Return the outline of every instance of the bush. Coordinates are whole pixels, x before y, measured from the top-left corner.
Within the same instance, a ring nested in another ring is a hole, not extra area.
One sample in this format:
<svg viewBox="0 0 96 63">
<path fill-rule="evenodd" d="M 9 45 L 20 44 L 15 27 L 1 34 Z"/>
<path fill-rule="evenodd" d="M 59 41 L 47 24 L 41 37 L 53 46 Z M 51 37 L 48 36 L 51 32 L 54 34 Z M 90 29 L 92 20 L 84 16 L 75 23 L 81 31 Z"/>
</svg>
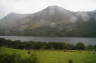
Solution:
<svg viewBox="0 0 96 63">
<path fill-rule="evenodd" d="M 14 53 L 10 55 L 6 54 L 4 54 L 0 55 L 0 63 L 37 63 L 37 58 L 34 54 L 32 55 L 29 56 L 31 57 L 21 58 L 21 55 Z"/>
<path fill-rule="evenodd" d="M 86 48 L 84 44 L 82 43 L 77 43 L 75 47 L 75 49 L 80 50 L 84 50 Z"/>
<path fill-rule="evenodd" d="M 20 55 L 19 55 L 15 53 L 11 55 L 6 54 L 0 55 L 0 63 L 20 63 L 21 58 Z"/>
<path fill-rule="evenodd" d="M 73 63 L 72 59 L 70 59 L 69 58 L 68 63 Z"/>
</svg>

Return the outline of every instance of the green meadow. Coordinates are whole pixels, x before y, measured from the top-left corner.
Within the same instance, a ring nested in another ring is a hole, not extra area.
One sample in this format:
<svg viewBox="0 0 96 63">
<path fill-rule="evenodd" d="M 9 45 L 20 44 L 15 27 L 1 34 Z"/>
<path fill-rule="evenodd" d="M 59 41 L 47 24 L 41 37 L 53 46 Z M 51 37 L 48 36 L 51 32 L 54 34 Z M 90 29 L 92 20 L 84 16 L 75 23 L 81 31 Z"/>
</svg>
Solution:
<svg viewBox="0 0 96 63">
<path fill-rule="evenodd" d="M 96 52 L 94 51 L 84 51 L 70 50 L 30 50 L 30 53 L 35 53 L 37 58 L 38 58 L 38 63 L 68 63 L 71 59 L 72 62 L 69 63 L 71 63 L 96 63 Z M 13 53 L 20 54 L 22 58 L 26 58 L 26 57 L 30 56 L 28 53 L 29 50 L 22 50 L 18 49 L 6 48 L 0 48 L 0 55 L 5 54 L 9 54 L 9 55 Z"/>
</svg>

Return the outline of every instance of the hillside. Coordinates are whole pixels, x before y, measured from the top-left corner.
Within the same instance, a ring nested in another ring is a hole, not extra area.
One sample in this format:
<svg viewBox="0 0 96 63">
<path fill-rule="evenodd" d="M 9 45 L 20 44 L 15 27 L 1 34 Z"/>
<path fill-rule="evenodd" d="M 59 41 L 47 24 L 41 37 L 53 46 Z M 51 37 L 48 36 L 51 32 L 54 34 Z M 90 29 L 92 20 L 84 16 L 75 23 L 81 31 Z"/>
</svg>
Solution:
<svg viewBox="0 0 96 63">
<path fill-rule="evenodd" d="M 62 36 L 67 37 L 65 36 L 80 37 L 96 37 L 96 11 L 85 12 L 81 11 L 83 12 L 74 12 L 70 11 L 58 6 L 50 6 L 46 8 L 41 11 L 37 12 L 33 14 L 10 14 L 8 15 L 4 18 L 0 20 L 0 35 L 12 35 L 27 36 Z"/>
</svg>

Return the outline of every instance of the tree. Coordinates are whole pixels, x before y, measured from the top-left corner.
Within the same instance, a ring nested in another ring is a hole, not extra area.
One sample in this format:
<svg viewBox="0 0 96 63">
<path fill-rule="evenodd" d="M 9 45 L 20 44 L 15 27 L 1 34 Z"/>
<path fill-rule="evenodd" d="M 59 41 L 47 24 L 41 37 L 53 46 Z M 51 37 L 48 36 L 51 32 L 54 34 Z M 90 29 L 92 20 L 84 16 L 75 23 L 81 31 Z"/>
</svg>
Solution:
<svg viewBox="0 0 96 63">
<path fill-rule="evenodd" d="M 96 52 L 96 45 L 94 45 L 94 49 Z"/>
<path fill-rule="evenodd" d="M 76 44 L 75 49 L 80 50 L 84 50 L 85 49 L 85 45 L 84 44 L 79 42 L 79 43 Z"/>
<path fill-rule="evenodd" d="M 88 45 L 87 48 L 87 50 L 93 50 L 94 48 L 94 46 L 90 45 Z"/>
</svg>

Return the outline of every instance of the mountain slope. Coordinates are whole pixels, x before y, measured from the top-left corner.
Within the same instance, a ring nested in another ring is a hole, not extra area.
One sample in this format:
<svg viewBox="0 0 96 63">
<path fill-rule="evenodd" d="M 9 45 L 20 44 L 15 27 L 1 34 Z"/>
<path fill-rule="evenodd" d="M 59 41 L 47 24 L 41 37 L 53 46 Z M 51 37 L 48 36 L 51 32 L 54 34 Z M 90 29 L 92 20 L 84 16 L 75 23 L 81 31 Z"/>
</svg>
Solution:
<svg viewBox="0 0 96 63">
<path fill-rule="evenodd" d="M 3 24 L 0 29 L 2 32 L 0 34 L 3 35 L 1 34 L 6 35 L 26 35 L 30 36 L 28 35 L 33 36 L 82 36 L 86 37 L 84 36 L 91 37 L 96 36 L 95 32 L 96 33 L 95 27 L 96 29 L 96 12 L 94 11 L 90 12 L 92 11 L 88 12 L 74 12 L 61 8 L 63 7 L 55 6 L 50 6 L 45 9 L 43 9 L 43 10 L 33 14 L 28 15 L 12 14 L 7 16 L 1 20 L 0 19 L 0 24 Z M 3 25 L 3 29 L 2 27 Z"/>
</svg>

